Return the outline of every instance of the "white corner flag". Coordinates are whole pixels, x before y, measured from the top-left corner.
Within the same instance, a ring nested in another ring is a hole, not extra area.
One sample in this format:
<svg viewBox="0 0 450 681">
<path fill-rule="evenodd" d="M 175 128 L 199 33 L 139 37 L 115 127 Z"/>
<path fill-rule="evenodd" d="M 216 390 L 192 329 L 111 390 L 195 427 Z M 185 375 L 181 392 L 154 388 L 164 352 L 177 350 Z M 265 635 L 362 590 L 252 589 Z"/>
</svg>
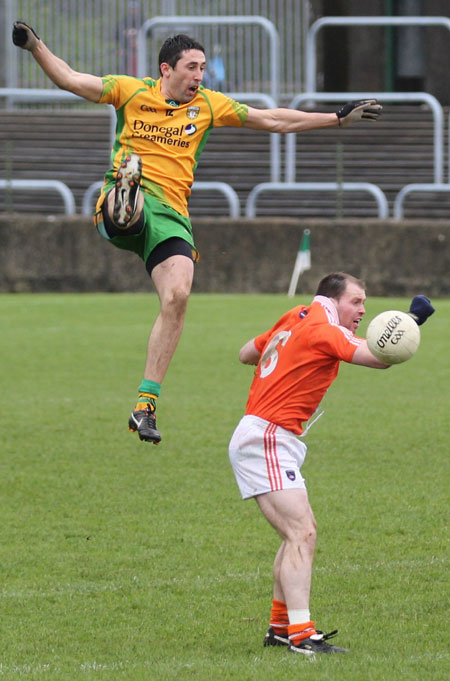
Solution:
<svg viewBox="0 0 450 681">
<path fill-rule="evenodd" d="M 310 239 L 310 229 L 304 229 L 299 250 L 297 254 L 292 274 L 288 292 L 288 297 L 294 297 L 300 275 L 305 271 L 311 269 Z"/>
</svg>

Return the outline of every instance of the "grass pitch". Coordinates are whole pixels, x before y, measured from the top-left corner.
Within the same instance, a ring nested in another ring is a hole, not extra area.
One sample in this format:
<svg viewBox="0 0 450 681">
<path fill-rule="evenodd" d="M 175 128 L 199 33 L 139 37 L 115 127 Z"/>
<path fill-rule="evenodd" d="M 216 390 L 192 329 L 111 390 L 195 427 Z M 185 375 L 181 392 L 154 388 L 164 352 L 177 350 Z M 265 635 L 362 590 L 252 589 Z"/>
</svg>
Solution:
<svg viewBox="0 0 450 681">
<path fill-rule="evenodd" d="M 325 414 L 307 435 L 308 455 L 303 471 L 319 527 L 311 604 L 312 616 L 323 631 L 339 628 L 338 644 L 351 648 L 351 655 L 307 660 L 262 645 L 271 603 L 271 565 L 279 541 L 253 502 L 241 502 L 227 457 L 228 439 L 243 412 L 253 369 L 238 364 L 237 351 L 246 340 L 270 326 L 291 304 L 308 303 L 311 297 L 196 295 L 191 298 L 183 336 L 164 384 L 157 417 L 164 441 L 158 446 L 142 443 L 125 428 L 142 374 L 148 331 L 157 310 L 156 295 L 6 295 L 0 296 L 1 330 L 0 434 L 1 438 L 1 632 L 0 679 L 175 681 L 291 681 L 418 681 L 448 678 L 448 518 L 450 363 L 450 301 L 435 301 L 436 313 L 423 328 L 420 352 L 409 362 L 383 372 L 345 365 L 323 402 Z M 407 309 L 408 300 L 368 299 L 367 321 L 383 309 Z"/>
</svg>

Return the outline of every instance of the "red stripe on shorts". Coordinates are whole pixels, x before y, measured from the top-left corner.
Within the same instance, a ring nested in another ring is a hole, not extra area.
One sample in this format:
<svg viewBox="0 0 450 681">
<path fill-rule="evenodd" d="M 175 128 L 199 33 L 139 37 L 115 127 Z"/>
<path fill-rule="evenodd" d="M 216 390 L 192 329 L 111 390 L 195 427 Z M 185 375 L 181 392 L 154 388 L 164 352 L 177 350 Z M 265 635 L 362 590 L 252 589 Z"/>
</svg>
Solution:
<svg viewBox="0 0 450 681">
<path fill-rule="evenodd" d="M 275 433 L 278 426 L 272 423 L 267 426 L 264 435 L 264 445 L 268 476 L 272 491 L 279 490 L 283 488 L 280 468 L 276 448 L 276 437 Z"/>
</svg>

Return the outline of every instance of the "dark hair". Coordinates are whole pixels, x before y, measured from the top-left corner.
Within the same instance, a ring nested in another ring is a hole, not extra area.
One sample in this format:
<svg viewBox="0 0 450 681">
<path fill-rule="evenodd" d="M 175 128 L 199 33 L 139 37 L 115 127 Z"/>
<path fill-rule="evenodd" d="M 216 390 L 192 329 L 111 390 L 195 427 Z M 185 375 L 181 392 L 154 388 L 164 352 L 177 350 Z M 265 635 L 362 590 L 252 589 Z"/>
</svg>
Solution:
<svg viewBox="0 0 450 681">
<path fill-rule="evenodd" d="M 167 38 L 164 42 L 159 53 L 159 68 L 163 62 L 167 63 L 174 69 L 181 56 L 183 51 L 193 49 L 205 52 L 204 47 L 194 39 L 185 34 L 180 34 Z"/>
<path fill-rule="evenodd" d="M 353 283 L 365 290 L 365 284 L 363 281 L 343 272 L 334 272 L 324 277 L 319 283 L 316 295 L 321 295 L 339 300 L 346 289 L 348 283 Z"/>
</svg>

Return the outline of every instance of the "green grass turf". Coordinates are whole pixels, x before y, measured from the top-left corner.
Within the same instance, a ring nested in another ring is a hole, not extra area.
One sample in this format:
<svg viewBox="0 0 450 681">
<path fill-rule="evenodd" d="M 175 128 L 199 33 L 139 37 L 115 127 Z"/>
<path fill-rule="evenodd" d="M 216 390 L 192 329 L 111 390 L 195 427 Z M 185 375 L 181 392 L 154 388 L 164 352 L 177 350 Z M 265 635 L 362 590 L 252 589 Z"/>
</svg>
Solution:
<svg viewBox="0 0 450 681">
<path fill-rule="evenodd" d="M 1 541 L 0 678 L 72 681 L 96 679 L 165 680 L 382 681 L 441 679 L 448 677 L 448 586 L 449 372 L 450 300 L 435 300 L 436 313 L 423 328 L 420 352 L 406 364 L 382 372 L 344 365 L 324 401 L 325 414 L 307 435 L 308 457 L 303 470 L 319 527 L 311 604 L 312 616 L 323 631 L 339 628 L 338 644 L 352 648 L 352 655 L 321 658 L 313 662 L 262 645 L 271 603 L 271 564 L 279 542 L 253 502 L 241 502 L 227 457 L 228 440 L 243 410 L 253 370 L 238 363 L 237 351 L 246 340 L 270 326 L 291 304 L 310 301 L 310 297 L 211 295 L 192 295 L 182 339 L 165 381 L 157 415 L 164 440 L 158 447 L 141 442 L 125 428 L 141 377 L 148 332 L 157 310 L 156 295 L 6 295 L 0 296 L 1 334 L 0 373 L 1 497 Z M 369 298 L 367 320 L 383 309 L 406 309 L 408 300 Z"/>
</svg>

